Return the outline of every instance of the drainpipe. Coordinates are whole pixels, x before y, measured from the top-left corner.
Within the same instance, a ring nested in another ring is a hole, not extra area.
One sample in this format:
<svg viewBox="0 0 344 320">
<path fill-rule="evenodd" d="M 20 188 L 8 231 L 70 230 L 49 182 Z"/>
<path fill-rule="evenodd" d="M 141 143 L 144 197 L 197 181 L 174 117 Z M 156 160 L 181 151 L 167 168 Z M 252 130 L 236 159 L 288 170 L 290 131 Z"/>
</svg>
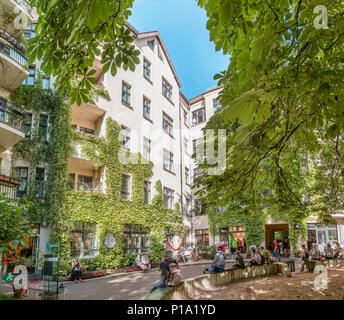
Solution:
<svg viewBox="0 0 344 320">
<path fill-rule="evenodd" d="M 181 121 L 181 105 L 179 102 L 179 131 L 180 149 L 180 177 L 181 191 L 181 198 L 180 202 L 181 206 L 181 210 L 183 217 L 183 221 L 184 219 L 184 214 L 183 199 L 184 195 L 183 190 L 183 155 L 182 140 Z"/>
</svg>

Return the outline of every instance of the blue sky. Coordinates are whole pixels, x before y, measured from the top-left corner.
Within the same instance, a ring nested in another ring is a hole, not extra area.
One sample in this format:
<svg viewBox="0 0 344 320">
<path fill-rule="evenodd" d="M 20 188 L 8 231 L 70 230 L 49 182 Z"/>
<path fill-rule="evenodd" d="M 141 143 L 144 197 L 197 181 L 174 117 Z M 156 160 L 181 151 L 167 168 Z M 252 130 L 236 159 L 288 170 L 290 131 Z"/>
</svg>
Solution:
<svg viewBox="0 0 344 320">
<path fill-rule="evenodd" d="M 207 17 L 205 11 L 197 6 L 196 0 L 135 0 L 131 15 L 128 20 L 139 32 L 152 31 L 159 31 L 172 60 L 182 84 L 182 91 L 189 100 L 210 88 L 216 86 L 216 82 L 212 77 L 217 73 L 226 69 L 229 62 L 229 57 L 224 56 L 221 51 L 215 52 L 215 45 L 209 39 L 209 32 L 206 28 Z"/>
</svg>

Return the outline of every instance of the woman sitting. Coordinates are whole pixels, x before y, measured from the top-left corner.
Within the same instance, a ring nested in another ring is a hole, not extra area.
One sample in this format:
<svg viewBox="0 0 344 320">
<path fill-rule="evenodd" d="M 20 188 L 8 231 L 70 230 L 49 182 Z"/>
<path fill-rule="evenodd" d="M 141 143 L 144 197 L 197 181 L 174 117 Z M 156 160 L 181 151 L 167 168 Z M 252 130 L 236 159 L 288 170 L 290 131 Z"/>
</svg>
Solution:
<svg viewBox="0 0 344 320">
<path fill-rule="evenodd" d="M 79 279 L 79 282 L 81 282 L 82 272 L 82 268 L 78 258 L 77 258 L 73 261 L 72 265 L 71 280 L 77 282 Z"/>
<path fill-rule="evenodd" d="M 332 259 L 334 258 L 334 254 L 333 249 L 330 242 L 329 244 L 328 242 L 327 246 L 324 251 L 326 259 Z"/>
<path fill-rule="evenodd" d="M 334 250 L 334 258 L 343 258 L 343 251 L 339 243 L 337 242 L 335 247 Z"/>
<path fill-rule="evenodd" d="M 149 258 L 146 253 L 145 251 L 144 254 L 143 254 L 141 262 L 145 269 L 143 270 L 145 271 L 149 270 L 151 266 L 149 259 Z"/>
</svg>

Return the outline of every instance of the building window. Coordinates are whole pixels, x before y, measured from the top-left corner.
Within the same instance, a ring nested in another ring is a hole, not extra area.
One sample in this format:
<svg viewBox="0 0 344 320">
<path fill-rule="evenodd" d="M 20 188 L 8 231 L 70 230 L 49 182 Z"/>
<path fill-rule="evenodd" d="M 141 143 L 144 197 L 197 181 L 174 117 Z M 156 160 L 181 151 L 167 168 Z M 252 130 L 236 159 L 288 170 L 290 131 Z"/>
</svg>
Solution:
<svg viewBox="0 0 344 320">
<path fill-rule="evenodd" d="M 317 244 L 319 248 L 319 250 L 323 251 L 328 243 L 331 242 L 335 243 L 338 242 L 338 236 L 337 225 L 332 225 L 313 223 L 308 223 L 307 225 L 308 237 L 308 245 L 311 246 L 311 244 Z"/>
<path fill-rule="evenodd" d="M 147 44 L 151 49 L 152 50 L 154 51 L 154 45 L 155 41 L 153 40 L 149 41 L 147 41 Z"/>
<path fill-rule="evenodd" d="M 163 112 L 162 126 L 164 131 L 170 135 L 173 136 L 173 120 L 168 116 L 164 113 Z"/>
<path fill-rule="evenodd" d="M 124 149 L 129 150 L 130 150 L 130 129 L 126 128 L 127 127 L 122 127 L 121 131 L 122 137 L 122 145 Z"/>
<path fill-rule="evenodd" d="M 162 91 L 163 95 L 169 99 L 170 101 L 172 97 L 172 87 L 163 77 L 162 82 Z"/>
<path fill-rule="evenodd" d="M 187 185 L 190 185 L 190 169 L 185 167 L 185 181 Z"/>
<path fill-rule="evenodd" d="M 31 137 L 32 123 L 32 114 L 27 114 L 24 121 L 23 121 L 22 125 L 22 129 L 25 133 L 25 138 L 29 138 Z"/>
<path fill-rule="evenodd" d="M 36 33 L 34 32 L 35 30 L 36 24 L 32 24 L 25 30 L 24 35 L 25 38 L 28 42 L 31 38 L 35 37 Z"/>
<path fill-rule="evenodd" d="M 164 62 L 163 56 L 161 52 L 160 46 L 158 46 L 158 56 L 161 61 Z"/>
<path fill-rule="evenodd" d="M 218 99 L 213 99 L 213 103 L 214 113 L 218 110 L 219 110 L 221 106 Z"/>
<path fill-rule="evenodd" d="M 122 83 L 122 102 L 127 105 L 130 106 L 131 100 L 131 87 L 127 84 L 123 82 Z"/>
<path fill-rule="evenodd" d="M 185 211 L 186 215 L 190 215 L 190 199 L 186 197 L 185 200 Z"/>
<path fill-rule="evenodd" d="M 35 176 L 36 184 L 36 190 L 35 194 L 37 198 L 43 198 L 44 192 L 44 187 L 45 173 L 45 169 L 43 168 L 36 168 L 36 178 Z"/>
<path fill-rule="evenodd" d="M 188 112 L 184 110 L 183 109 L 184 115 L 184 124 L 187 126 L 189 126 L 189 121 Z"/>
<path fill-rule="evenodd" d="M 83 127 L 80 127 L 78 132 L 83 135 L 89 134 L 94 136 L 95 135 L 95 131 L 92 129 L 87 128 Z"/>
<path fill-rule="evenodd" d="M 164 203 L 166 208 L 171 209 L 173 209 L 174 201 L 174 191 L 168 188 L 163 187 L 163 197 Z"/>
<path fill-rule="evenodd" d="M 92 191 L 93 189 L 93 178 L 92 176 L 78 175 L 78 190 L 85 191 Z"/>
<path fill-rule="evenodd" d="M 124 248 L 124 253 L 127 254 L 136 254 L 146 252 L 149 250 L 150 246 L 150 236 L 149 238 L 150 231 L 148 228 L 144 228 L 136 225 L 125 225 L 124 230 L 124 235 L 123 239 L 125 250 Z"/>
<path fill-rule="evenodd" d="M 67 190 L 74 190 L 75 188 L 75 174 L 73 173 L 69 173 L 68 175 L 67 186 Z"/>
<path fill-rule="evenodd" d="M 23 81 L 23 85 L 30 86 L 34 86 L 35 82 L 35 67 L 29 67 L 29 76 Z"/>
<path fill-rule="evenodd" d="M 197 139 L 194 139 L 192 143 L 193 143 L 192 148 L 193 146 L 193 151 L 192 149 L 193 155 L 196 155 L 198 147 L 199 148 L 201 147 L 197 145 L 204 143 L 203 142 L 203 139 L 201 138 Z M 203 155 L 202 154 L 202 148 L 200 151 L 201 154 L 199 156 Z"/>
<path fill-rule="evenodd" d="M 123 174 L 122 173 L 121 186 L 121 198 L 124 199 L 130 200 L 131 196 L 131 177 L 127 175 Z"/>
<path fill-rule="evenodd" d="M 143 144 L 143 155 L 144 159 L 147 159 L 145 160 L 150 161 L 151 145 L 151 141 L 147 138 L 144 137 Z"/>
<path fill-rule="evenodd" d="M 148 181 L 144 181 L 144 203 L 149 204 L 151 203 L 151 183 Z"/>
<path fill-rule="evenodd" d="M 41 142 L 47 141 L 48 127 L 48 116 L 44 115 L 40 115 L 39 122 L 39 137 Z"/>
<path fill-rule="evenodd" d="M 200 177 L 202 173 L 202 169 L 200 168 L 195 168 L 194 171 L 194 179 L 196 179 Z"/>
<path fill-rule="evenodd" d="M 96 231 L 97 227 L 96 223 L 79 223 L 75 225 L 74 229 L 71 234 L 71 252 L 73 258 L 88 258 L 93 257 L 97 255 L 97 242 Z"/>
<path fill-rule="evenodd" d="M 151 63 L 150 63 L 145 59 L 144 58 L 143 69 L 143 73 L 146 78 L 150 79 L 151 71 Z"/>
<path fill-rule="evenodd" d="M 143 100 L 143 116 L 146 118 L 151 119 L 151 114 L 150 107 L 151 101 L 144 97 Z"/>
<path fill-rule="evenodd" d="M 200 230 L 195 230 L 195 236 L 197 245 L 204 245 L 208 246 L 209 244 L 209 229 L 198 229 Z"/>
<path fill-rule="evenodd" d="M 42 88 L 46 90 L 50 89 L 50 77 L 47 77 L 43 71 L 42 76 Z"/>
<path fill-rule="evenodd" d="M 18 186 L 17 195 L 19 197 L 21 197 L 26 196 L 27 192 L 28 180 L 28 175 L 29 169 L 26 167 L 20 167 L 16 168 L 16 175 L 15 175 L 20 181 L 20 185 Z"/>
<path fill-rule="evenodd" d="M 189 140 L 188 139 L 184 137 L 184 149 L 185 153 L 189 153 Z"/>
<path fill-rule="evenodd" d="M 194 213 L 196 216 L 201 215 L 207 214 L 207 207 L 205 203 L 204 203 L 200 200 L 199 199 L 195 199 L 194 202 Z"/>
<path fill-rule="evenodd" d="M 200 108 L 202 109 L 197 110 L 192 113 L 192 124 L 195 125 L 205 122 L 206 120 L 205 108 Z"/>
<path fill-rule="evenodd" d="M 173 157 L 173 153 L 170 152 L 164 149 L 163 152 L 163 167 L 166 171 L 167 170 L 171 172 L 174 172 L 174 166 Z"/>
</svg>

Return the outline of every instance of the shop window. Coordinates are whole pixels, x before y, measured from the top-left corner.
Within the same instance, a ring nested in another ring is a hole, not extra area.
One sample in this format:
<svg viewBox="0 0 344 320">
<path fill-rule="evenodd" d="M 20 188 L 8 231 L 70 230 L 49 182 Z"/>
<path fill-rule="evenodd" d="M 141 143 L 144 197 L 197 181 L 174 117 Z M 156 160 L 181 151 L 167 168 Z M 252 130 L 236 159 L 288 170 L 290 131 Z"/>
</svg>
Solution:
<svg viewBox="0 0 344 320">
<path fill-rule="evenodd" d="M 71 234 L 71 240 L 72 258 L 89 258 L 93 257 L 97 255 L 97 243 L 96 230 L 97 228 L 96 223 L 80 223 L 75 225 L 74 229 Z"/>
<path fill-rule="evenodd" d="M 195 234 L 196 244 L 199 245 L 204 245 L 208 246 L 209 244 L 209 229 L 201 229 L 199 230 L 195 230 Z"/>
</svg>

